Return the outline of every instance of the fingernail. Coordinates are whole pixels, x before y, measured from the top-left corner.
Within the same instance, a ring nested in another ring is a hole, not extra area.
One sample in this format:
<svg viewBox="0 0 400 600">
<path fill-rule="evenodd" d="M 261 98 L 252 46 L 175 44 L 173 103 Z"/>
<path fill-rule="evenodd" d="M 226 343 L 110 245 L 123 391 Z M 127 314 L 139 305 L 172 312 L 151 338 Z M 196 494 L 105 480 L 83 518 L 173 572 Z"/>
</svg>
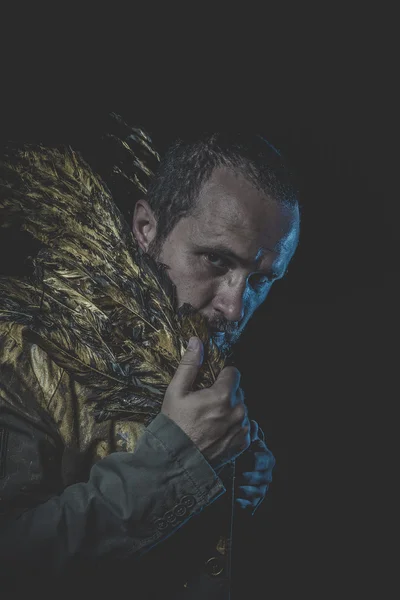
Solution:
<svg viewBox="0 0 400 600">
<path fill-rule="evenodd" d="M 198 339 L 195 337 L 191 337 L 189 340 L 188 349 L 192 350 L 196 350 L 198 347 Z"/>
</svg>

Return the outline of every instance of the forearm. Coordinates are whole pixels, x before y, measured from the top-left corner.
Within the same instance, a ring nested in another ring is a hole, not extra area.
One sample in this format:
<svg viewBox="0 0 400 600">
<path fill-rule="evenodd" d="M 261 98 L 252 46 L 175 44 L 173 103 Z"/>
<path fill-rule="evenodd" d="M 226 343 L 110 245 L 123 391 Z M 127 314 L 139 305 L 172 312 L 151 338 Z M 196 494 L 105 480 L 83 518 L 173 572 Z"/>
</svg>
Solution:
<svg viewBox="0 0 400 600">
<path fill-rule="evenodd" d="M 88 482 L 75 484 L 40 505 L 25 511 L 17 518 L 3 518 L 0 533 L 0 569 L 8 575 L 14 570 L 20 574 L 24 569 L 36 572 L 42 568 L 48 574 L 64 573 L 74 566 L 74 562 L 85 560 L 89 563 L 107 557 L 138 557 L 177 529 L 194 514 L 200 511 L 223 493 L 225 488 L 213 470 L 191 441 L 178 426 L 161 413 L 145 431 L 138 444 L 134 453 L 114 453 L 93 465 Z"/>
</svg>

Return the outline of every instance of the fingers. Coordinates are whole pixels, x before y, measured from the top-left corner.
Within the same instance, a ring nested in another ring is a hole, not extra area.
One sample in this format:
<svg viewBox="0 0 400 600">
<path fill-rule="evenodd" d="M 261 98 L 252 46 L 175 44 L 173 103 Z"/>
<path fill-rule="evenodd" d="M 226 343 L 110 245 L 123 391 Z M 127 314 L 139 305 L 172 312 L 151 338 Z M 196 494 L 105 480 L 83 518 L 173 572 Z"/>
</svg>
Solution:
<svg viewBox="0 0 400 600">
<path fill-rule="evenodd" d="M 251 510 L 251 513 L 253 516 L 255 512 L 259 507 L 263 500 L 264 500 L 265 496 L 263 497 L 258 497 L 260 498 L 250 500 L 242 498 L 236 498 L 235 501 L 236 505 L 240 507 L 242 510 L 247 509 L 247 511 Z"/>
<path fill-rule="evenodd" d="M 255 442 L 258 436 L 258 432 L 259 428 L 258 424 L 255 420 L 251 420 L 250 423 L 251 428 L 250 430 L 250 434 L 251 442 Z"/>
<path fill-rule="evenodd" d="M 235 499 L 235 504 L 236 504 L 243 509 L 253 509 L 253 514 L 265 498 L 269 486 L 258 487 L 248 486 L 241 486 L 237 491 L 237 495 Z"/>
<path fill-rule="evenodd" d="M 267 469 L 261 471 L 250 471 L 244 472 L 236 478 L 236 484 L 239 486 L 244 485 L 255 486 L 259 486 L 270 485 L 272 481 L 272 475 L 271 470 Z"/>
<path fill-rule="evenodd" d="M 240 498 L 236 498 L 235 503 L 243 509 L 254 508 L 255 503 L 245 499 Z"/>
<path fill-rule="evenodd" d="M 267 491 L 268 486 L 266 485 L 264 486 L 239 486 L 237 489 L 237 498 L 245 499 L 251 501 L 259 501 L 260 498 L 264 497 Z"/>
<path fill-rule="evenodd" d="M 229 389 L 231 393 L 235 393 L 238 388 L 240 383 L 241 375 L 240 371 L 235 367 L 231 366 L 227 366 L 222 369 L 213 385 L 225 389 Z"/>
<path fill-rule="evenodd" d="M 259 425 L 258 427 L 258 437 L 262 442 L 266 442 L 265 438 L 265 434 L 261 427 Z"/>
<path fill-rule="evenodd" d="M 188 347 L 183 355 L 179 365 L 171 381 L 172 386 L 177 393 L 184 395 L 191 391 L 193 385 L 203 361 L 203 345 L 199 338 L 191 337 Z M 190 343 L 193 340 L 193 347 Z"/>
<path fill-rule="evenodd" d="M 259 425 L 255 420 L 251 420 L 252 429 L 251 434 L 251 438 L 252 442 L 257 442 L 255 441 L 259 440 L 264 443 L 265 443 L 265 434 L 261 427 Z"/>
<path fill-rule="evenodd" d="M 274 456 L 270 450 L 266 447 L 264 443 L 260 441 L 259 443 L 264 445 L 257 450 L 256 442 L 252 445 L 251 450 L 251 454 L 253 458 L 254 463 L 254 470 L 260 471 L 267 470 L 271 471 L 275 467 L 276 461 Z"/>
<path fill-rule="evenodd" d="M 230 443 L 232 447 L 236 449 L 236 458 L 249 448 L 250 444 L 249 425 L 248 420 L 242 405 L 237 409 L 241 409 L 239 416 L 234 419 L 234 424 L 230 427 L 229 431 Z M 245 415 L 243 418 L 243 414 Z"/>
</svg>

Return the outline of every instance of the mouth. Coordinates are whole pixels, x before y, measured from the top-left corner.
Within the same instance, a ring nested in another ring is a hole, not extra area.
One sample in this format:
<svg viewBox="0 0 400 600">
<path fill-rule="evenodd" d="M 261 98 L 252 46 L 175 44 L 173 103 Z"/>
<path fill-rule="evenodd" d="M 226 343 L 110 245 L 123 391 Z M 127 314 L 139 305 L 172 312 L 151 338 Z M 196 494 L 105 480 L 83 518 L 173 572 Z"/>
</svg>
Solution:
<svg viewBox="0 0 400 600">
<path fill-rule="evenodd" d="M 224 330 L 224 331 L 213 329 L 212 329 L 210 333 L 210 336 L 215 340 L 221 343 L 225 342 L 229 343 L 234 339 L 235 339 L 237 332 L 237 330 L 232 331 L 228 331 Z"/>
<path fill-rule="evenodd" d="M 213 338 L 215 343 L 219 344 L 223 344 L 230 343 L 232 338 L 231 337 L 227 332 L 215 331 L 217 332 L 213 332 L 212 337 Z"/>
</svg>

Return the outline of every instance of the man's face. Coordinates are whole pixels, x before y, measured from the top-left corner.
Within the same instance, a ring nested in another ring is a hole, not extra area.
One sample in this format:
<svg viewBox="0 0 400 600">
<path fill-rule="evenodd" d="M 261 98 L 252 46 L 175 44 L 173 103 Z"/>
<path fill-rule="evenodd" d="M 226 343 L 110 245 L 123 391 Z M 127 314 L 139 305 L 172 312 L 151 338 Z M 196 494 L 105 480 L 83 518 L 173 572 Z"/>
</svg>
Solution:
<svg viewBox="0 0 400 600">
<path fill-rule="evenodd" d="M 176 286 L 179 306 L 186 302 L 190 304 L 206 317 L 214 334 L 214 340 L 218 347 L 228 350 L 239 338 L 250 318 L 267 297 L 273 282 L 284 275 L 297 243 L 299 223 L 298 208 L 288 208 L 264 195 L 241 175 L 226 168 L 217 168 L 200 192 L 195 213 L 180 220 L 164 242 L 157 260 L 169 267 L 168 274 Z M 141 247 L 146 251 L 156 235 L 154 227 L 140 228 L 141 209 L 136 207 L 133 225 L 133 231 Z"/>
</svg>

